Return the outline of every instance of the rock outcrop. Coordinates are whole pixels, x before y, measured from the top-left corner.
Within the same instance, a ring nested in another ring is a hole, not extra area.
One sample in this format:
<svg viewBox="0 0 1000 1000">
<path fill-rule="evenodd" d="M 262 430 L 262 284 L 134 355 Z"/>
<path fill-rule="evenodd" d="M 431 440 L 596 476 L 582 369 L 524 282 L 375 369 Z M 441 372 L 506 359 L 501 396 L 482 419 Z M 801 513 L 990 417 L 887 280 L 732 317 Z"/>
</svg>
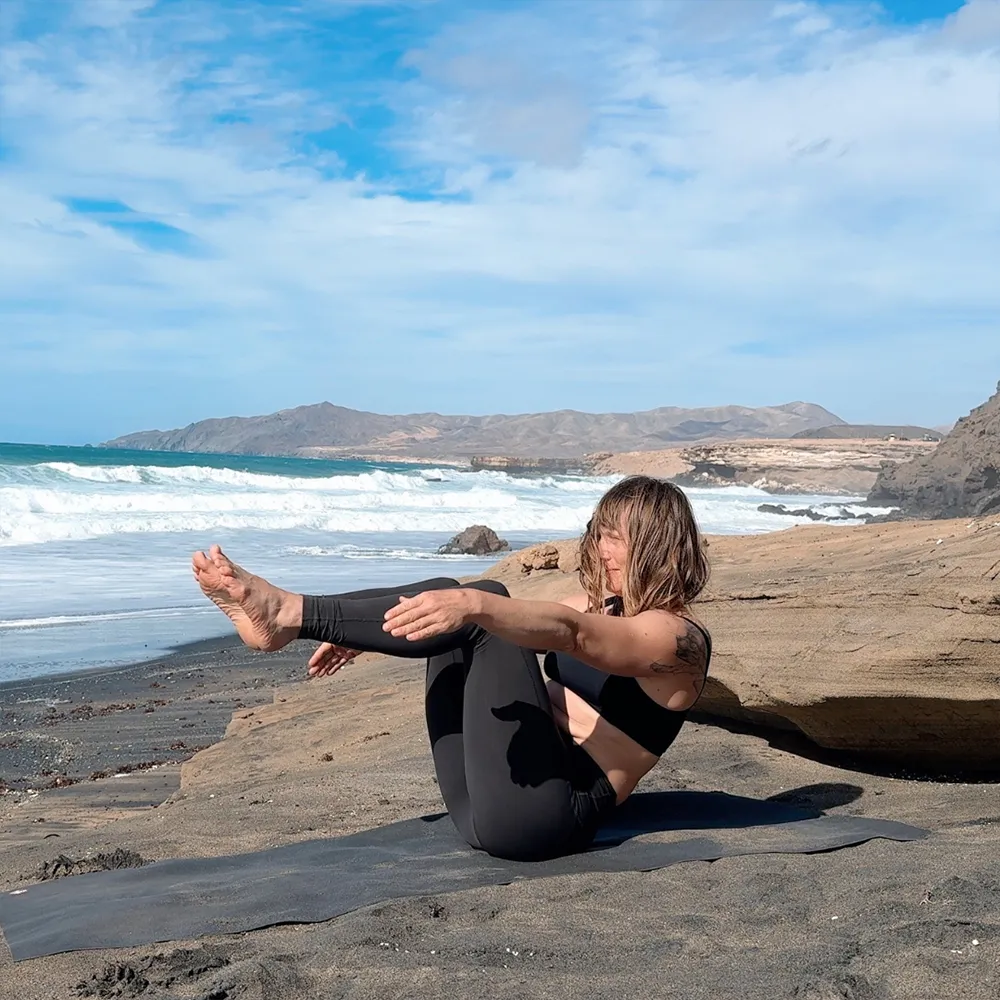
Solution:
<svg viewBox="0 0 1000 1000">
<path fill-rule="evenodd" d="M 437 553 L 445 554 L 486 555 L 508 550 L 510 546 L 506 540 L 499 538 L 494 530 L 484 525 L 473 525 L 465 529 L 439 548 Z"/>
<path fill-rule="evenodd" d="M 584 472 L 584 462 L 580 459 L 538 458 L 511 456 L 471 456 L 470 465 L 474 471 L 501 471 L 509 473 L 571 474 Z"/>
<path fill-rule="evenodd" d="M 800 494 L 865 495 L 872 487 L 885 462 L 908 462 L 915 455 L 929 454 L 937 445 L 934 441 L 830 440 L 799 439 L 781 441 L 767 440 L 713 443 L 651 452 L 638 452 L 591 456 L 590 470 L 596 474 L 643 473 L 669 478 L 684 487 L 753 486 L 774 494 Z"/>
<path fill-rule="evenodd" d="M 872 519 L 873 515 L 862 511 L 853 510 L 846 507 L 834 504 L 825 504 L 817 508 L 790 508 L 783 504 L 775 504 L 765 503 L 757 506 L 758 512 L 780 516 L 803 517 L 816 522 L 835 522 L 865 520 Z"/>
<path fill-rule="evenodd" d="M 809 526 L 758 537 L 710 536 L 712 582 L 696 611 L 714 633 L 715 649 L 709 681 L 697 709 L 710 716 L 800 732 L 821 748 L 852 753 L 903 770 L 963 773 L 1000 769 L 1000 519 L 941 522 L 909 522 L 851 527 Z M 576 542 L 560 542 L 515 552 L 485 574 L 508 582 L 519 596 L 559 598 L 578 588 Z"/>
<path fill-rule="evenodd" d="M 559 569 L 566 574 L 576 573 L 579 568 L 579 546 L 575 540 L 570 542 L 552 543 L 535 545 L 518 553 L 516 560 L 520 565 L 520 572 L 524 576 L 540 571 Z"/>
<path fill-rule="evenodd" d="M 997 392 L 986 402 L 961 419 L 931 454 L 897 466 L 886 466 L 880 473 L 869 496 L 871 503 L 899 507 L 901 515 L 920 518 L 946 518 L 987 515 L 1000 512 L 1000 383 Z"/>
</svg>

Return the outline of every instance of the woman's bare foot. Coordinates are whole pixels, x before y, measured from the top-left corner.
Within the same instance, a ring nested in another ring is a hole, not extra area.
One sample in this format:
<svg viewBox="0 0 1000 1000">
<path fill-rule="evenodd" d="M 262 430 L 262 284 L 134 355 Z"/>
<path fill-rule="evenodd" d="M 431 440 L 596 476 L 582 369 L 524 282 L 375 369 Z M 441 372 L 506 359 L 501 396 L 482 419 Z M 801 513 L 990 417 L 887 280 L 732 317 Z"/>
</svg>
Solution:
<svg viewBox="0 0 1000 1000">
<path fill-rule="evenodd" d="M 247 572 L 229 560 L 218 545 L 211 545 L 208 555 L 196 551 L 192 560 L 194 575 L 203 592 L 231 619 L 244 643 L 252 648 L 264 651 L 275 651 L 297 638 L 301 627 L 302 597 L 280 589 L 262 579 Z"/>
</svg>

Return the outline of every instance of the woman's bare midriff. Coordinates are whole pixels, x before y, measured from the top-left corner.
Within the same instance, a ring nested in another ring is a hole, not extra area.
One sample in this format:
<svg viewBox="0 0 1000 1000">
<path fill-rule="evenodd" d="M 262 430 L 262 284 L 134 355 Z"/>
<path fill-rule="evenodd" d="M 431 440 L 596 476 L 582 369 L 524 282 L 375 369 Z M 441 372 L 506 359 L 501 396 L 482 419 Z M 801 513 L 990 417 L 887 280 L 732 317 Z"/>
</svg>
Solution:
<svg viewBox="0 0 1000 1000">
<path fill-rule="evenodd" d="M 656 764 L 659 758 L 645 749 L 617 728 L 609 723 L 586 701 L 554 680 L 548 679 L 546 683 L 555 719 L 558 725 L 586 750 L 607 776 L 616 793 L 619 805 L 627 798 L 644 775 Z"/>
</svg>

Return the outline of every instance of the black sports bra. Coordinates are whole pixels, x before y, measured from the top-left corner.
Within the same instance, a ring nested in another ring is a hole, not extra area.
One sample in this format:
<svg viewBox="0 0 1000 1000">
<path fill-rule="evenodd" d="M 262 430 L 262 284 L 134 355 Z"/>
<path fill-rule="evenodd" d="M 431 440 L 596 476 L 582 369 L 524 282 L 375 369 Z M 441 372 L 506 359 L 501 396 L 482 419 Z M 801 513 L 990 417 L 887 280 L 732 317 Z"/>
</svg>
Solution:
<svg viewBox="0 0 1000 1000">
<path fill-rule="evenodd" d="M 655 756 L 661 756 L 677 736 L 690 709 L 679 711 L 670 710 L 653 700 L 639 684 L 637 678 L 610 674 L 582 662 L 562 652 L 549 651 L 545 656 L 544 664 L 547 675 L 578 695 L 595 708 L 606 721 L 620 730 Z M 706 674 L 712 651 L 711 636 L 703 627 L 692 621 L 705 637 L 707 647 Z M 606 604 L 614 608 L 613 614 L 620 614 L 620 602 L 612 597 Z"/>
</svg>

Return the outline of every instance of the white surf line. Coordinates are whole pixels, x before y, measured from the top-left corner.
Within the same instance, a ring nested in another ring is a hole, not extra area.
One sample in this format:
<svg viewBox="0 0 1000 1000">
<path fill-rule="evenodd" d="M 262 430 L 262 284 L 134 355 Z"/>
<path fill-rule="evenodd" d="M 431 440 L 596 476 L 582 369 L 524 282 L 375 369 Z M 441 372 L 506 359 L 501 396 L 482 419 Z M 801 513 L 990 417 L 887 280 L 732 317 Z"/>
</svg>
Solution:
<svg viewBox="0 0 1000 1000">
<path fill-rule="evenodd" d="M 0 630 L 39 628 L 98 622 L 158 618 L 171 618 L 210 611 L 213 609 L 200 605 L 165 608 L 160 608 L 123 612 L 114 612 L 34 618 L 0 620 Z"/>
</svg>

